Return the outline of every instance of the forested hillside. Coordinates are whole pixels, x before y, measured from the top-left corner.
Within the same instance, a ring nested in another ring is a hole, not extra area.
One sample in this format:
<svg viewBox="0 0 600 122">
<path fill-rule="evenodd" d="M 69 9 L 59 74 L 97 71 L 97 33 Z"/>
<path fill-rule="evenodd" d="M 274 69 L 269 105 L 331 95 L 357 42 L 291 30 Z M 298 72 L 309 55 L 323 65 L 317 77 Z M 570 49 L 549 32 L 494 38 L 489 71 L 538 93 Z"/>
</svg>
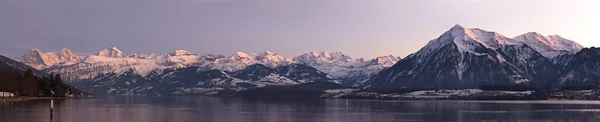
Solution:
<svg viewBox="0 0 600 122">
<path fill-rule="evenodd" d="M 0 91 L 13 93 L 17 96 L 37 96 L 44 97 L 46 96 L 63 97 L 70 95 L 84 95 L 85 93 L 77 89 L 63 83 L 60 75 L 46 74 L 40 73 L 40 71 L 35 71 L 25 65 L 5 57 L 0 56 Z"/>
</svg>

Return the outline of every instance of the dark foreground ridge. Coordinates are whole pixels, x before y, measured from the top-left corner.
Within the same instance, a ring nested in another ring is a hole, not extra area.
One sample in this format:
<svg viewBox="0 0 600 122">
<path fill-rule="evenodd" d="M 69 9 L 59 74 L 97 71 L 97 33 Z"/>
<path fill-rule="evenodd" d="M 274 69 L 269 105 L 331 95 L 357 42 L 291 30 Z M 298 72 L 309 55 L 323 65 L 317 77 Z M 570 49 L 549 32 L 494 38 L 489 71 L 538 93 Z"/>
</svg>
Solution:
<svg viewBox="0 0 600 122">
<path fill-rule="evenodd" d="M 0 92 L 4 92 L 6 96 L 16 97 L 18 99 L 31 99 L 29 97 L 69 97 L 81 95 L 86 95 L 87 93 L 83 92 L 78 89 L 68 85 L 64 84 L 60 76 L 61 75 L 49 75 L 37 70 L 32 70 L 32 68 L 3 56 L 0 56 Z"/>
</svg>

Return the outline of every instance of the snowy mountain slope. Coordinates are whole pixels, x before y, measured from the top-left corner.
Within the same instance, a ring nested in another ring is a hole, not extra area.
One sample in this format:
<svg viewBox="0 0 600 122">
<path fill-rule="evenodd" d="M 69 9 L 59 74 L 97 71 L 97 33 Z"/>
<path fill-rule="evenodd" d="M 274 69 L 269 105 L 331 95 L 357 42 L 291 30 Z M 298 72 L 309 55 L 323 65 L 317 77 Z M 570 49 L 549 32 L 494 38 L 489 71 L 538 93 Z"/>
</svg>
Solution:
<svg viewBox="0 0 600 122">
<path fill-rule="evenodd" d="M 336 77 L 343 77 L 348 74 L 349 70 L 353 69 L 353 67 L 355 67 L 365 62 L 361 60 L 355 60 L 348 56 L 340 52 L 328 53 L 330 52 L 309 52 L 311 53 L 306 53 L 299 56 L 293 57 L 293 61 L 297 63 L 309 65 L 314 67 L 322 71 L 327 73 L 331 76 Z"/>
<path fill-rule="evenodd" d="M 390 68 L 383 70 L 362 85 L 368 88 L 477 88 L 483 85 L 533 84 L 544 84 L 551 81 L 539 80 L 542 75 L 557 73 L 556 70 L 547 70 L 544 68 L 554 69 L 553 64 L 547 59 L 524 43 L 508 38 L 496 33 L 478 29 L 471 29 L 456 25 L 436 39 L 430 41 L 427 45 L 417 52 L 408 56 Z"/>
<path fill-rule="evenodd" d="M 284 57 L 276 53 L 273 53 L 269 51 L 266 51 L 262 53 L 237 52 L 228 58 L 221 58 L 207 66 L 212 68 L 217 69 L 228 71 L 236 71 L 241 70 L 248 66 L 255 64 L 261 64 L 271 68 L 273 68 L 286 65 L 290 63 L 290 61 Z"/>
<path fill-rule="evenodd" d="M 392 66 L 398 61 L 402 59 L 399 57 L 395 57 L 391 55 L 387 56 L 384 56 L 378 57 L 367 62 L 371 64 L 368 66 L 373 66 L 390 67 Z"/>
<path fill-rule="evenodd" d="M 564 38 L 557 35 L 544 36 L 538 33 L 534 32 L 530 32 L 514 37 L 514 39 L 523 42 L 546 57 L 552 60 L 555 64 L 559 64 L 563 65 L 566 63 L 564 58 L 574 54 L 580 51 L 583 47 L 583 46 L 573 41 Z"/>
<path fill-rule="evenodd" d="M 254 82 L 256 82 L 252 84 L 257 84 L 260 86 L 258 87 L 263 87 L 267 85 L 268 84 L 260 84 L 260 82 L 263 82 L 268 83 L 274 85 L 291 85 L 300 83 L 300 82 L 292 80 L 288 78 L 283 75 L 279 74 L 273 69 L 261 64 L 254 64 L 236 72 L 232 73 L 234 77 L 238 78 L 239 79 Z"/>
<path fill-rule="evenodd" d="M 99 75 L 85 82 L 73 82 L 74 85 L 82 89 L 90 91 L 97 94 L 106 94 L 147 95 L 161 95 L 184 94 L 213 94 L 228 90 L 235 91 L 268 86 L 286 86 L 295 85 L 303 83 L 320 82 L 336 82 L 327 76 L 322 74 L 321 75 L 301 76 L 296 74 L 319 74 L 321 72 L 313 68 L 313 70 L 302 70 L 306 68 L 296 68 L 301 66 L 295 66 L 295 68 L 284 66 L 275 69 L 259 64 L 254 64 L 242 70 L 234 72 L 230 72 L 213 69 L 208 69 L 200 67 L 193 67 L 173 69 L 167 69 L 160 71 L 156 70 L 143 77 L 132 70 L 125 71 L 120 74 L 112 73 L 103 75 Z M 279 71 L 288 70 L 285 74 Z"/>
<path fill-rule="evenodd" d="M 390 56 L 384 56 L 380 57 L 367 61 L 363 59 L 352 59 L 351 57 L 340 52 L 309 52 L 293 58 L 293 62 L 301 64 L 305 64 L 313 67 L 321 71 L 326 73 L 334 78 L 342 80 L 341 83 L 348 85 L 354 85 L 366 79 L 372 75 L 386 68 L 390 67 L 397 62 L 401 58 Z"/>
<path fill-rule="evenodd" d="M 95 77 L 99 75 L 115 73 L 116 74 L 121 74 L 126 71 L 130 71 L 131 70 L 137 74 L 144 76 L 148 73 L 154 70 L 170 68 L 170 67 L 163 66 L 158 64 L 153 60 L 133 58 L 115 58 L 105 57 L 90 55 L 82 62 L 70 65 L 52 67 L 44 70 L 46 72 L 58 73 L 64 76 L 67 81 L 71 81 L 82 80 L 91 78 Z"/>
<path fill-rule="evenodd" d="M 114 48 L 105 49 L 93 55 L 88 56 L 82 61 L 74 64 L 54 66 L 46 69 L 43 71 L 49 72 L 58 73 L 64 76 L 65 79 L 69 81 L 82 80 L 95 77 L 99 75 L 115 73 L 116 74 L 121 74 L 126 71 L 131 71 L 142 76 L 145 76 L 152 71 L 156 70 L 160 70 L 168 68 L 181 68 L 190 65 L 200 59 L 200 56 L 187 54 L 187 55 L 182 54 L 176 55 L 165 54 L 157 55 L 151 55 L 133 54 L 129 56 L 124 56 L 124 52 Z M 183 52 L 185 51 L 178 50 L 174 52 Z"/>
<path fill-rule="evenodd" d="M 293 63 L 288 65 L 279 67 L 275 69 L 278 73 L 283 75 L 287 77 L 300 83 L 319 82 L 329 82 L 340 83 L 339 81 L 335 79 L 323 72 L 310 66 L 303 64 L 299 64 Z"/>
</svg>

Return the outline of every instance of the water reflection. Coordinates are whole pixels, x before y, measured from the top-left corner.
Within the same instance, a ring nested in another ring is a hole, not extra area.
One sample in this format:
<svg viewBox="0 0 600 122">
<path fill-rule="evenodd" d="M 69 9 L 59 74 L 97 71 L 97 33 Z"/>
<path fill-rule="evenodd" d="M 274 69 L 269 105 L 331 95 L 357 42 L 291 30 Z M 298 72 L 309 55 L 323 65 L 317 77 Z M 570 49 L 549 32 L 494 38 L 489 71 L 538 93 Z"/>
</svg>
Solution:
<svg viewBox="0 0 600 122">
<path fill-rule="evenodd" d="M 497 120 L 504 121 L 599 121 L 600 103 L 595 102 L 567 101 L 550 102 L 544 101 L 506 101 L 502 102 L 478 101 L 379 101 L 357 100 L 328 100 L 281 102 L 221 98 L 199 97 L 154 97 L 132 96 L 109 96 L 93 99 L 55 100 L 54 117 L 50 119 L 49 101 L 41 100 L 0 103 L 0 122 L 166 122 L 257 122 L 369 122 L 380 121 L 384 122 L 391 121 L 489 121 Z"/>
</svg>

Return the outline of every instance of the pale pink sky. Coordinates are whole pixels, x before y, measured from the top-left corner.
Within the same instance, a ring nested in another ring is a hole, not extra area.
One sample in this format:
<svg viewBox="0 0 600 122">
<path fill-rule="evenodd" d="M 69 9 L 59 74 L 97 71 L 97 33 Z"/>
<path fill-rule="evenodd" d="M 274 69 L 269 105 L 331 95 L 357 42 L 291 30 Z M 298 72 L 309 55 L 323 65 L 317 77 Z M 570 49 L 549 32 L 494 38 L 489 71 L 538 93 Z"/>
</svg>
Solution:
<svg viewBox="0 0 600 122">
<path fill-rule="evenodd" d="M 152 52 L 163 53 L 178 49 L 184 49 L 200 54 L 231 54 L 238 51 L 257 52 L 268 50 L 289 57 L 312 51 L 342 52 L 356 58 L 362 57 L 369 58 L 385 55 L 405 56 L 418 50 L 430 40 L 435 38 L 456 24 L 498 32 L 510 37 L 527 32 L 535 31 L 547 35 L 556 34 L 580 43 L 585 46 L 600 46 L 600 41 L 597 37 L 600 26 L 600 0 L 0 0 L 0 54 L 12 57 L 19 57 L 32 48 L 39 48 L 43 51 L 57 51 L 65 47 L 81 53 L 91 54 L 104 48 L 115 46 L 127 52 Z"/>
</svg>

